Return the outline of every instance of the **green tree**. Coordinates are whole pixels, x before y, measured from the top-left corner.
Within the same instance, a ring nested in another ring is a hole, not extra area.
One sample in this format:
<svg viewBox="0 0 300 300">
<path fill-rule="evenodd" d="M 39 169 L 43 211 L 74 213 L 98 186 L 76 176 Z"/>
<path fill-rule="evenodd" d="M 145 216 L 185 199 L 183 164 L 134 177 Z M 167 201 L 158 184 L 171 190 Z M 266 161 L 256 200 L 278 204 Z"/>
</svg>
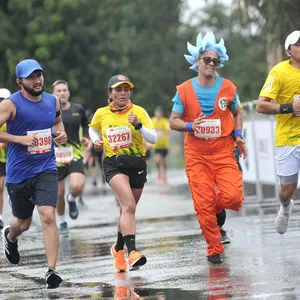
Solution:
<svg viewBox="0 0 300 300">
<path fill-rule="evenodd" d="M 253 26 L 257 28 L 257 24 L 259 24 L 259 30 L 265 44 L 268 67 L 269 70 L 277 63 L 286 58 L 284 51 L 284 42 L 287 35 L 291 32 L 300 28 L 300 22 L 299 18 L 300 10 L 300 2 L 292 0 L 234 0 L 233 2 L 237 5 L 242 22 L 249 26 Z"/>
<path fill-rule="evenodd" d="M 16 63 L 25 58 L 36 58 L 46 70 L 46 91 L 52 91 L 51 83 L 58 78 L 66 79 L 69 83 L 73 101 L 79 102 L 92 111 L 99 107 L 107 104 L 107 83 L 110 77 L 119 73 L 124 73 L 135 83 L 136 87 L 133 96 L 133 101 L 143 106 L 152 113 L 155 106 L 161 103 L 167 110 L 172 107 L 171 99 L 175 93 L 175 86 L 188 77 L 188 69 L 183 57 L 185 50 L 186 37 L 182 33 L 180 17 L 181 0 L 150 1 L 140 0 L 88 0 L 7 0 L 1 2 L 0 11 L 0 23 L 3 31 L 0 37 L 0 61 L 1 65 L 0 84 L 14 91 L 16 87 L 14 70 Z M 186 32 L 191 30 L 187 27 Z"/>
</svg>

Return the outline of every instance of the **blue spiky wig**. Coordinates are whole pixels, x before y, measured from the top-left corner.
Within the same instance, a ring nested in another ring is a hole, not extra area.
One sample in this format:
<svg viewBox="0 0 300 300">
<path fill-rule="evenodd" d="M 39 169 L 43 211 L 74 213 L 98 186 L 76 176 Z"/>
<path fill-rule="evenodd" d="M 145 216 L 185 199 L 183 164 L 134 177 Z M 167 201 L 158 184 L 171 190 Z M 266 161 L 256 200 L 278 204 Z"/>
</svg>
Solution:
<svg viewBox="0 0 300 300">
<path fill-rule="evenodd" d="M 227 54 L 226 53 L 227 51 L 222 38 L 220 39 L 219 43 L 216 43 L 216 39 L 214 34 L 212 33 L 214 32 L 207 32 L 203 38 L 201 33 L 198 34 L 196 41 L 196 46 L 191 45 L 188 41 L 187 44 L 187 50 L 189 51 L 190 55 L 183 55 L 192 66 L 188 68 L 197 72 L 198 72 L 198 67 L 197 69 L 196 61 L 199 57 L 201 53 L 207 50 L 212 50 L 216 51 L 218 55 L 221 62 L 222 63 L 218 66 L 218 69 L 223 67 L 224 66 L 222 62 L 230 60 Z"/>
</svg>

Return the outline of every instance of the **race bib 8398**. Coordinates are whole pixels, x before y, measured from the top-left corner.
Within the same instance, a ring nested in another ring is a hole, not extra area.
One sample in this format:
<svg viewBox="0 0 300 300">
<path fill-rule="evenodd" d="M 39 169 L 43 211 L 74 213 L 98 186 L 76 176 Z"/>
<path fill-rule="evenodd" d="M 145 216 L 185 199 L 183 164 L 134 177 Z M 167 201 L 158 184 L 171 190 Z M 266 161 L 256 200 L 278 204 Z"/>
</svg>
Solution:
<svg viewBox="0 0 300 300">
<path fill-rule="evenodd" d="M 50 128 L 48 129 L 41 130 L 27 131 L 27 135 L 36 133 L 35 138 L 36 136 L 37 140 L 34 146 L 28 146 L 28 151 L 27 153 L 31 155 L 32 154 L 41 154 L 51 152 L 52 140 L 51 130 Z"/>
</svg>

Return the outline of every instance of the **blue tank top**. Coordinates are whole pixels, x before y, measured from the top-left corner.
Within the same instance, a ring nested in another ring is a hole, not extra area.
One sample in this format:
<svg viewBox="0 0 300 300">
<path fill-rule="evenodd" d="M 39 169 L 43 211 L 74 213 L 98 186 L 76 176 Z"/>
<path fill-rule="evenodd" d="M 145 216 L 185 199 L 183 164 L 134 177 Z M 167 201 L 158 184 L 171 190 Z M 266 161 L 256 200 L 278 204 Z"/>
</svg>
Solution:
<svg viewBox="0 0 300 300">
<path fill-rule="evenodd" d="M 48 150 L 49 152 L 37 154 L 39 151 L 32 152 L 28 147 L 17 143 L 8 143 L 6 169 L 6 182 L 11 183 L 18 183 L 26 179 L 31 178 L 44 171 L 57 170 L 54 148 L 54 142 L 52 136 L 52 128 L 54 124 L 56 116 L 56 98 L 54 95 L 43 92 L 41 95 L 41 100 L 38 102 L 33 102 L 24 97 L 20 91 L 19 91 L 7 97 L 14 103 L 16 110 L 16 114 L 14 120 L 6 122 L 7 126 L 7 132 L 12 135 L 23 136 L 27 135 L 27 131 L 32 131 L 49 129 L 51 134 L 47 139 L 48 145 L 51 144 Z M 40 143 L 44 143 L 42 139 Z"/>
</svg>

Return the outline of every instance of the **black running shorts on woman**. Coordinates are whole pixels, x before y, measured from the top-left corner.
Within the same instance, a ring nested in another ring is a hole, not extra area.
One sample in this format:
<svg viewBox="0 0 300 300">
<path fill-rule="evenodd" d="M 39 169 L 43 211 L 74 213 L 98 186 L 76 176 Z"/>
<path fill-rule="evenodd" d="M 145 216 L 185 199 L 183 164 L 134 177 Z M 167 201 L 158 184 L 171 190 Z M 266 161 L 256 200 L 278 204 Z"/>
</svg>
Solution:
<svg viewBox="0 0 300 300">
<path fill-rule="evenodd" d="M 142 189 L 147 181 L 147 167 L 146 162 L 144 157 L 131 156 L 121 155 L 116 155 L 118 156 L 107 157 L 104 159 L 103 164 L 106 180 L 108 184 L 113 177 L 118 174 L 124 174 L 129 177 L 130 187 L 133 188 Z"/>
</svg>

